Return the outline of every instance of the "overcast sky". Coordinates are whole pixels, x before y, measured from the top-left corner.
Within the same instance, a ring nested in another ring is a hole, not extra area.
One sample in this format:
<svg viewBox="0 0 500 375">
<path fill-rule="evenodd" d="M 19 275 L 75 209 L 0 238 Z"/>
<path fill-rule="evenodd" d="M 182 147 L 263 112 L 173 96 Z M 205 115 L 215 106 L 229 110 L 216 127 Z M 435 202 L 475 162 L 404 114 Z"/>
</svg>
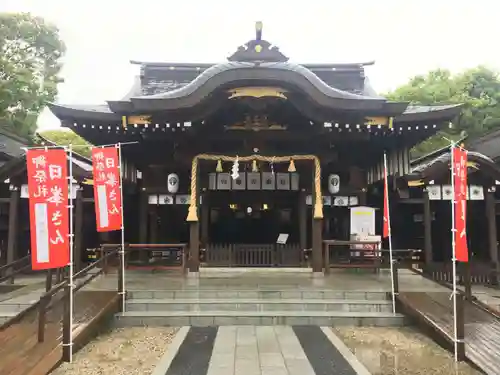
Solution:
<svg viewBox="0 0 500 375">
<path fill-rule="evenodd" d="M 367 72 L 376 90 L 384 92 L 404 83 L 411 77 L 439 67 L 450 69 L 455 72 L 481 64 L 500 70 L 500 49 L 498 44 L 500 9 L 500 0 L 310 0 L 252 0 L 246 1 L 230 0 L 85 0 L 0 0 L 0 11 L 29 12 L 43 17 L 57 25 L 67 48 L 62 75 L 65 81 L 60 87 L 58 102 L 70 104 L 93 104 L 119 98 L 126 93 L 138 68 L 129 64 L 129 60 L 180 62 L 221 62 L 239 46 L 254 36 L 254 22 L 261 19 L 264 24 L 263 37 L 279 47 L 292 61 L 300 63 L 320 63 L 376 61 L 375 66 L 369 68 Z M 39 120 L 40 128 L 54 128 L 60 123 L 46 110 Z"/>
</svg>

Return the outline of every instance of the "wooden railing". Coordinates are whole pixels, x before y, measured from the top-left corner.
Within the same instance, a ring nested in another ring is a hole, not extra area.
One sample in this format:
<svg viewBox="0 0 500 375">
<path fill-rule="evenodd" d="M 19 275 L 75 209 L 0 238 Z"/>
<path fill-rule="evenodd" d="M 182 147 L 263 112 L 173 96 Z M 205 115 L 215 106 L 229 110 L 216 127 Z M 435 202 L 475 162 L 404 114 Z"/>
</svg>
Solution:
<svg viewBox="0 0 500 375">
<path fill-rule="evenodd" d="M 279 265 L 295 267 L 304 265 L 305 262 L 304 251 L 298 244 L 287 244 L 283 245 L 279 244 L 208 244 L 205 248 L 201 249 L 201 261 L 209 266 L 250 267 L 270 267 Z"/>
<path fill-rule="evenodd" d="M 154 266 L 178 268 L 185 272 L 187 264 L 188 256 L 187 243 L 181 243 L 147 244 L 139 244 L 129 243 L 125 245 L 125 267 L 136 265 L 137 267 L 146 266 L 150 267 Z M 97 259 L 104 257 L 106 259 L 102 266 L 106 270 L 103 272 L 108 272 L 110 266 L 117 265 L 118 258 L 106 258 L 105 255 L 111 251 L 121 248 L 121 244 L 102 244 L 97 251 Z M 136 260 L 131 259 L 136 255 Z M 155 258 L 158 261 L 154 262 Z"/>
<path fill-rule="evenodd" d="M 24 257 L 13 262 L 7 264 L 0 267 L 0 283 L 6 281 L 13 285 L 15 276 L 28 270 L 31 269 L 31 254 Z"/>
<path fill-rule="evenodd" d="M 69 352 L 71 344 L 71 334 L 70 330 L 72 318 L 70 314 L 69 300 L 69 296 L 71 292 L 71 286 L 67 277 L 55 285 L 52 285 L 53 271 L 48 269 L 46 283 L 46 292 L 34 303 L 0 326 L 0 331 L 4 330 L 13 325 L 22 321 L 23 318 L 37 310 L 38 322 L 37 338 L 39 343 L 44 342 L 47 321 L 46 317 L 48 311 L 55 308 L 58 304 L 63 303 L 63 315 L 62 319 L 63 333 L 62 337 L 63 341 L 63 360 L 69 360 Z M 95 262 L 74 274 L 73 279 L 73 295 L 105 271 L 104 263 L 109 259 L 117 256 L 119 249 L 115 249 L 106 254 Z M 119 272 L 117 291 L 121 298 L 125 298 L 125 291 L 123 288 L 122 280 L 123 274 Z M 76 282 L 87 276 L 92 270 L 96 270 L 89 277 L 75 285 Z"/>
<path fill-rule="evenodd" d="M 469 277 L 472 285 L 496 285 L 498 281 L 494 265 L 484 262 L 475 262 L 473 261 L 468 263 L 463 272 L 459 272 L 458 277 L 458 282 L 465 285 Z M 443 263 L 434 262 L 425 264 L 422 267 L 423 272 L 434 280 L 449 283 L 453 281 L 452 262 Z"/>
<path fill-rule="evenodd" d="M 381 269 L 390 267 L 390 252 L 386 249 L 380 249 L 380 241 L 354 241 L 332 240 L 325 240 L 323 243 L 323 257 L 325 273 L 329 273 L 331 268 L 348 268 Z M 393 259 L 398 261 L 400 267 L 411 267 L 418 266 L 422 263 L 421 258 L 422 251 L 418 249 L 392 249 Z M 355 245 L 360 248 L 352 248 Z"/>
</svg>

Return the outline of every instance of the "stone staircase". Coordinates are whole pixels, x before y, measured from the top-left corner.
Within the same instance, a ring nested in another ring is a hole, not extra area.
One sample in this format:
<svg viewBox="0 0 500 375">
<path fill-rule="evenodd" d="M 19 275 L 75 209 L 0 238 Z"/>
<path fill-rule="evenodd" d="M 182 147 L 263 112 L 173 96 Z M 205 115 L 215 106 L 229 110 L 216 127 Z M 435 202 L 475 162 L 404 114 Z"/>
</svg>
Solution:
<svg viewBox="0 0 500 375">
<path fill-rule="evenodd" d="M 364 326 L 401 326 L 406 322 L 401 314 L 393 315 L 391 302 L 386 292 L 370 291 L 351 291 L 323 290 L 315 288 L 295 289 L 277 287 L 273 289 L 259 289 L 247 290 L 223 288 L 216 290 L 185 290 L 129 291 L 126 304 L 126 312 L 117 315 L 115 320 L 116 326 L 181 326 L 185 325 L 200 326 L 225 325 L 319 325 L 330 326 L 341 325 Z"/>
</svg>

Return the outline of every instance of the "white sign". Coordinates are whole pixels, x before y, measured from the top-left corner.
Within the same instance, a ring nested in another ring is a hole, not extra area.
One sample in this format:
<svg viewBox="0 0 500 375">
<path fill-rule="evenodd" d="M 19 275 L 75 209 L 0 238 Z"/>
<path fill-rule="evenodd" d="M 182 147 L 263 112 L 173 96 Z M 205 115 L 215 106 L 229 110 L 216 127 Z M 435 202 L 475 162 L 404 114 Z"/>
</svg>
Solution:
<svg viewBox="0 0 500 375">
<path fill-rule="evenodd" d="M 350 207 L 350 235 L 375 235 L 375 208 L 364 206 L 359 206 L 355 207 Z"/>
<path fill-rule="evenodd" d="M 288 240 L 289 234 L 284 233 L 280 233 L 277 239 L 276 243 L 279 244 L 286 244 L 287 240 Z"/>
</svg>

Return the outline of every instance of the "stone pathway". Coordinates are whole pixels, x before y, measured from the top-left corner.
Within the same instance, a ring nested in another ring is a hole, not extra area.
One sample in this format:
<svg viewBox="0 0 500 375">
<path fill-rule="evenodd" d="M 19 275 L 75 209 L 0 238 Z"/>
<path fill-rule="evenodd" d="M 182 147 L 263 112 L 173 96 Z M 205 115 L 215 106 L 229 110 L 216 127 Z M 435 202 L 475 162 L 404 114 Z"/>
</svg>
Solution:
<svg viewBox="0 0 500 375">
<path fill-rule="evenodd" d="M 322 331 L 321 327 L 289 326 L 223 326 L 219 327 L 186 327 L 179 332 L 185 332 L 177 348 L 172 348 L 172 352 L 166 354 L 171 360 L 160 362 L 155 370 L 154 374 L 169 375 L 328 375 L 334 374 L 349 375 L 367 374 L 366 370 L 356 359 L 348 358 L 341 354 L 342 348 L 337 348 Z"/>
</svg>

